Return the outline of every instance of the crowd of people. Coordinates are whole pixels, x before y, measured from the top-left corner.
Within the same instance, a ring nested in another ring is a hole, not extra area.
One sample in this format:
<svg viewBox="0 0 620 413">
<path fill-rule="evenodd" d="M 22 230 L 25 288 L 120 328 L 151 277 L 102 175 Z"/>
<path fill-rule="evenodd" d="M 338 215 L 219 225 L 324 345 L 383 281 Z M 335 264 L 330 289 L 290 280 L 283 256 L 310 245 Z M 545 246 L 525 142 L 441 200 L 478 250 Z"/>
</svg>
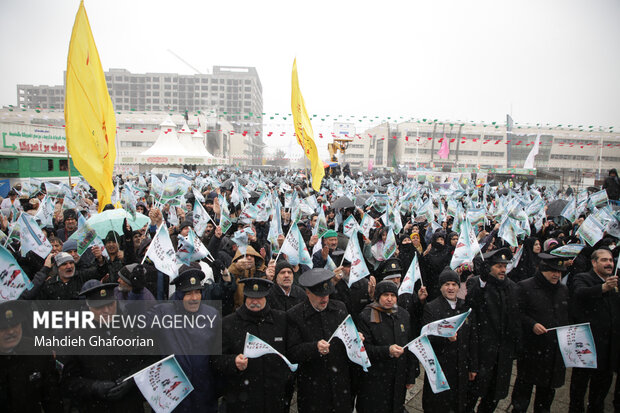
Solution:
<svg viewBox="0 0 620 413">
<path fill-rule="evenodd" d="M 603 412 L 605 398 L 612 391 L 615 411 L 620 412 L 620 380 L 612 390 L 613 377 L 620 371 L 620 296 L 615 268 L 619 253 L 616 205 L 620 187 L 615 169 L 604 183 L 608 199 L 593 201 L 594 190 L 569 193 L 558 188 L 514 183 L 477 184 L 473 182 L 419 183 L 396 175 L 325 178 L 320 192 L 315 192 L 301 171 L 251 171 L 216 169 L 165 178 L 163 183 L 186 182 L 185 189 L 171 198 L 164 196 L 160 177 L 155 174 L 118 178 L 116 197 L 103 210 L 123 207 L 150 218 L 145 227 L 134 229 L 125 221 L 123 233 L 110 231 L 101 242 L 78 255 L 78 242 L 71 237 L 84 221 L 97 214 L 97 192 L 85 185 L 61 194 L 44 183 L 29 188 L 15 187 L 1 203 L 3 242 L 33 284 L 16 299 L 0 303 L 0 410 L 10 412 L 126 412 L 143 411 L 145 400 L 131 380 L 121 381 L 154 360 L 136 356 L 23 356 L 33 344 L 22 325 L 20 300 L 81 300 L 97 316 L 122 312 L 119 301 L 166 301 L 153 307 L 156 313 L 213 313 L 204 300 L 221 301 L 221 355 L 184 355 L 183 350 L 212 343 L 211 333 L 167 334 L 161 356 L 174 354 L 195 389 L 174 411 L 197 412 L 289 412 L 295 396 L 298 412 L 403 412 L 406 394 L 423 370 L 416 356 L 406 347 L 428 323 L 471 311 L 466 321 L 453 337 L 429 337 L 450 389 L 435 394 L 425 376 L 422 403 L 426 412 L 493 412 L 501 399 L 510 398 L 513 412 L 527 412 L 532 397 L 535 412 L 550 412 L 555 393 L 569 379 L 556 337 L 551 328 L 589 322 L 598 355 L 596 369 L 573 368 L 570 377 L 570 412 Z M 149 246 L 160 228 L 166 229 L 175 248 L 194 230 L 210 255 L 179 267 L 177 275 L 165 274 L 148 256 Z M 46 257 L 20 251 L 20 237 L 10 237 L 18 213 L 36 217 L 46 198 L 54 199 L 53 224 L 40 223 L 53 249 Z M 352 316 L 372 366 L 366 371 L 350 360 L 343 342 L 329 338 L 348 315 Z M 472 227 L 481 249 L 473 259 L 451 266 L 465 217 Z M 274 353 L 251 359 L 243 355 L 247 332 L 263 340 L 299 367 L 295 373 Z M 288 256 L 282 248 L 293 225 L 298 228 L 312 262 Z M 603 222 L 602 236 L 590 244 L 580 229 L 586 219 L 604 214 L 611 219 Z M 410 294 L 399 288 L 414 258 L 420 267 L 421 277 Z M 351 268 L 363 259 L 370 274 L 350 284 Z M 345 253 L 351 237 L 357 237 L 362 256 Z M 582 245 L 573 256 L 553 254 L 566 245 Z M 551 213 L 550 206 L 559 201 L 575 206 Z M 120 196 L 122 191 L 133 191 L 133 206 Z M 209 216 L 203 229 L 196 228 L 204 209 Z M 396 250 L 386 254 L 391 234 L 395 234 Z M 348 232 L 345 227 L 353 217 L 359 230 Z M 511 374 L 516 365 L 516 381 L 510 395 Z M 360 226 L 371 217 L 371 226 L 363 231 Z M 247 234 L 240 243 L 238 232 Z"/>
</svg>

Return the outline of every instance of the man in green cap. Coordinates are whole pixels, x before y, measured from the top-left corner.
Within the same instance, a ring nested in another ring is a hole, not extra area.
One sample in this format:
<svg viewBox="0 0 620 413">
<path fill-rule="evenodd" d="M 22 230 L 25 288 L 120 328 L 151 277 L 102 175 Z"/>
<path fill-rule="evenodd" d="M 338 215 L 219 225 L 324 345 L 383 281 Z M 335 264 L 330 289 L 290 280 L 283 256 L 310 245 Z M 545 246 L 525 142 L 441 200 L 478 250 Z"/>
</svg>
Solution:
<svg viewBox="0 0 620 413">
<path fill-rule="evenodd" d="M 321 239 L 322 245 L 322 249 L 314 253 L 312 258 L 313 264 L 313 268 L 324 268 L 327 263 L 328 256 L 331 256 L 337 248 L 338 244 L 338 234 L 335 230 L 331 230 L 326 231 Z"/>
</svg>

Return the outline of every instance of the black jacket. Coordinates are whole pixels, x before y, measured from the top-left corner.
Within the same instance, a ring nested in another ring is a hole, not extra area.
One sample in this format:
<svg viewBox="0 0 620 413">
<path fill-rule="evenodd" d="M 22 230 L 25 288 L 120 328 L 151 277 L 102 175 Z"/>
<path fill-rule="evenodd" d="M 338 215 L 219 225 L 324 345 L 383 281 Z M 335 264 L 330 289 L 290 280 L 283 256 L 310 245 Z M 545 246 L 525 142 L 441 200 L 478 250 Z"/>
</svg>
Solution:
<svg viewBox="0 0 620 413">
<path fill-rule="evenodd" d="M 415 379 L 419 373 L 418 360 L 407 348 L 399 358 L 390 357 L 389 347 L 393 344 L 404 346 L 414 338 L 410 325 L 409 314 L 403 308 L 398 308 L 396 313 L 390 314 L 379 312 L 380 322 L 371 322 L 372 307 L 367 306 L 360 314 L 359 330 L 365 337 L 364 345 L 371 363 L 367 373 L 362 373 L 356 408 L 359 413 L 369 412 L 402 413 L 406 392 L 406 385 L 415 383 Z"/>
<path fill-rule="evenodd" d="M 267 297 L 267 302 L 272 309 L 283 311 L 287 311 L 294 306 L 307 299 L 306 293 L 300 286 L 293 284 L 289 296 L 285 295 L 281 287 L 274 283 L 271 288 Z"/>
<path fill-rule="evenodd" d="M 468 373 L 473 365 L 477 365 L 477 351 L 476 334 L 472 334 L 476 325 L 475 320 L 475 314 L 471 313 L 457 333 L 457 340 L 453 342 L 443 337 L 429 336 L 429 340 L 445 375 L 451 389 L 435 394 L 431 388 L 427 378 L 424 382 L 423 407 L 425 411 L 440 412 L 464 412 L 467 399 L 468 379 Z M 439 320 L 465 313 L 469 309 L 463 300 L 457 299 L 456 309 L 452 309 L 448 301 L 442 295 L 424 306 L 423 325 Z"/>
<path fill-rule="evenodd" d="M 298 386 L 297 400 L 299 413 L 314 412 L 352 412 L 352 407 L 349 368 L 350 364 L 345 347 L 339 339 L 335 338 L 331 341 L 329 354 L 320 355 L 317 346 L 318 341 L 322 339 L 328 340 L 340 324 L 348 315 L 345 305 L 341 302 L 336 300 L 330 300 L 325 310 L 319 312 L 314 309 L 308 299 L 292 308 L 287 313 L 288 332 L 287 347 L 287 355 L 292 363 L 299 363 L 297 382 Z"/>
<path fill-rule="evenodd" d="M 592 332 L 597 352 L 597 365 L 599 370 L 615 371 L 617 367 L 619 358 L 618 351 L 620 347 L 620 294 L 614 290 L 604 293 L 602 291 L 603 280 L 592 270 L 588 272 L 575 275 L 573 283 L 571 306 L 574 317 L 574 323 L 582 323 L 589 322 Z"/>
<path fill-rule="evenodd" d="M 476 276 L 470 278 L 467 282 L 467 288 L 466 305 L 471 308 L 476 321 L 475 334 L 478 336 L 474 339 L 478 346 L 477 353 L 478 366 L 472 365 L 472 371 L 478 373 L 472 384 L 471 390 L 480 397 L 486 394 L 491 384 L 495 382 L 495 392 L 494 399 L 500 400 L 507 396 L 511 377 L 513 361 L 516 357 L 516 352 L 520 345 L 521 327 L 518 302 L 518 286 L 507 277 L 503 282 L 499 282 L 490 275 L 485 287 L 481 287 L 480 278 Z"/>
<path fill-rule="evenodd" d="M 568 308 L 568 290 L 566 286 L 560 283 L 553 285 L 548 282 L 541 273 L 536 273 L 535 276 L 519 283 L 519 292 L 521 316 L 523 331 L 523 344 L 518 359 L 518 374 L 525 382 L 548 388 L 555 388 L 560 387 L 564 384 L 565 374 L 565 366 L 559 348 L 555 331 L 540 335 L 536 335 L 533 331 L 533 327 L 537 322 L 547 328 L 569 325 Z"/>
<path fill-rule="evenodd" d="M 290 408 L 290 395 L 292 395 L 292 373 L 283 360 L 275 354 L 270 354 L 248 360 L 248 368 L 243 371 L 238 370 L 235 364 L 236 355 L 243 353 L 247 333 L 254 335 L 267 343 L 281 353 L 285 355 L 287 333 L 286 314 L 281 311 L 271 309 L 268 305 L 258 313 L 254 313 L 243 306 L 224 318 L 222 328 L 222 355 L 213 358 L 212 362 L 217 371 L 225 380 L 225 393 L 226 411 L 231 413 L 252 411 L 257 413 L 264 412 L 288 412 Z"/>
</svg>

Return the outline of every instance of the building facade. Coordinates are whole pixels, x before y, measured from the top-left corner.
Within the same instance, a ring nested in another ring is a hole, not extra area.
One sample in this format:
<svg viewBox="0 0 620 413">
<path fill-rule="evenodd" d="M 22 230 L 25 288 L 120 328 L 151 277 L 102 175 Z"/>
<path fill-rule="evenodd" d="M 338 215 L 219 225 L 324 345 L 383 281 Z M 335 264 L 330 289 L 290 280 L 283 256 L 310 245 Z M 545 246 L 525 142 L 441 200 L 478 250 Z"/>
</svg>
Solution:
<svg viewBox="0 0 620 413">
<path fill-rule="evenodd" d="M 604 177 L 607 171 L 620 165 L 620 133 L 592 130 L 582 131 L 559 127 L 552 128 L 520 127 L 508 132 L 506 125 L 487 125 L 404 122 L 395 124 L 383 123 L 356 135 L 348 147 L 342 161 L 349 163 L 354 170 L 364 170 L 397 166 L 412 169 L 417 167 L 449 169 L 467 167 L 480 169 L 503 168 L 522 168 L 537 138 L 540 134 L 540 144 L 534 167 L 571 181 L 597 177 L 599 170 Z M 438 154 L 444 139 L 448 142 L 449 155 L 443 160 Z"/>
<path fill-rule="evenodd" d="M 260 164 L 264 146 L 262 138 L 262 118 L 263 109 L 262 86 L 258 73 L 254 67 L 214 66 L 211 74 L 182 75 L 171 73 L 154 73 L 136 74 L 123 69 L 111 69 L 105 73 L 109 93 L 116 111 L 147 112 L 202 112 L 208 117 L 218 113 L 217 119 L 228 121 L 234 130 L 247 131 L 245 139 L 252 148 L 247 154 L 251 159 L 250 164 Z M 17 85 L 17 104 L 19 108 L 36 110 L 64 108 L 64 86 L 47 86 Z M 252 117 L 252 122 L 247 122 L 248 117 Z"/>
</svg>

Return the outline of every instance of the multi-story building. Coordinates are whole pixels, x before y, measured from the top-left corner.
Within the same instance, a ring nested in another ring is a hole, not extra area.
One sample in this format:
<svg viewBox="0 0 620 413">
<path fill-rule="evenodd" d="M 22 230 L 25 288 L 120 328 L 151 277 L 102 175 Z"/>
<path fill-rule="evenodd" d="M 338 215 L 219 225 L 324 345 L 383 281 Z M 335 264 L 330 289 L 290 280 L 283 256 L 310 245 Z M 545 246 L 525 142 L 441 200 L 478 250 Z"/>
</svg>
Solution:
<svg viewBox="0 0 620 413">
<path fill-rule="evenodd" d="M 576 128 L 523 126 L 507 131 L 506 125 L 455 124 L 436 122 L 405 122 L 396 124 L 383 123 L 355 135 L 342 160 L 358 171 L 370 168 L 387 168 L 396 165 L 413 169 L 417 167 L 451 169 L 459 167 L 471 167 L 479 169 L 504 168 L 522 168 L 538 134 L 540 138 L 539 152 L 535 159 L 534 168 L 574 181 L 596 177 L 600 170 L 604 176 L 609 169 L 620 166 L 620 133 L 590 129 L 580 130 Z M 449 156 L 443 160 L 438 154 L 444 139 L 448 140 Z"/>
<path fill-rule="evenodd" d="M 105 75 L 110 96 L 116 111 L 155 112 L 202 112 L 208 116 L 219 113 L 219 118 L 228 121 L 235 130 L 248 131 L 245 137 L 252 149 L 246 154 L 250 156 L 251 164 L 259 164 L 264 146 L 261 133 L 263 108 L 262 85 L 255 67 L 214 66 L 211 74 L 182 75 L 171 73 L 154 73 L 136 74 L 123 69 L 110 69 Z M 47 86 L 17 85 L 17 106 L 26 109 L 64 109 L 64 86 Z M 253 122 L 246 122 L 249 117 Z"/>
</svg>

